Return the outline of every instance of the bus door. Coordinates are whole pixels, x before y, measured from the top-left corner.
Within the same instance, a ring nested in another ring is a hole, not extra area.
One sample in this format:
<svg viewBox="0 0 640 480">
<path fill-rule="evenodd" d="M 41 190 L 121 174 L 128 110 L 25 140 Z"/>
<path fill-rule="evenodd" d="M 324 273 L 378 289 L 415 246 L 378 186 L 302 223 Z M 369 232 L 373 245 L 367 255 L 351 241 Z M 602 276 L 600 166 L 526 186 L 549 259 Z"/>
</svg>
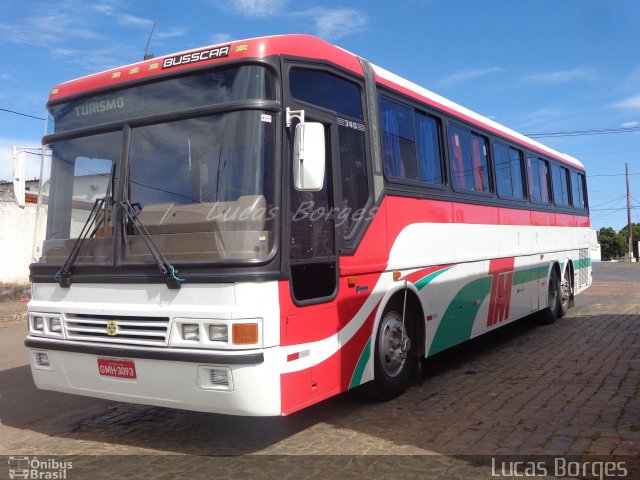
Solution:
<svg viewBox="0 0 640 480">
<path fill-rule="evenodd" d="M 285 151 L 289 160 L 288 212 L 283 215 L 285 227 L 284 238 L 287 243 L 290 300 L 281 301 L 281 341 L 288 346 L 313 343 L 334 336 L 339 329 L 337 304 L 335 300 L 338 289 L 338 258 L 336 248 L 333 175 L 337 146 L 335 120 L 305 105 L 305 123 L 320 123 L 324 129 L 325 145 L 325 164 L 324 181 L 321 189 L 316 191 L 306 191 L 296 188 L 293 172 L 294 145 L 295 127 L 287 127 Z M 293 370 L 282 376 L 282 412 L 289 413 L 338 392 L 340 387 L 339 352 L 326 362 L 299 370 L 295 362 L 288 363 Z M 311 346 L 303 355 L 317 356 L 316 347 Z M 302 355 L 296 352 L 295 360 Z"/>
<path fill-rule="evenodd" d="M 367 155 L 366 119 L 364 105 L 363 81 L 331 66 L 299 61 L 283 61 L 284 105 L 295 111 L 305 110 L 305 122 L 318 122 L 324 126 L 326 151 L 325 181 L 321 190 L 314 192 L 297 190 L 291 178 L 292 168 L 288 168 L 289 180 L 289 222 L 285 222 L 284 237 L 288 243 L 288 262 L 290 289 L 293 306 L 282 310 L 283 320 L 282 339 L 289 345 L 302 344 L 334 337 L 337 343 L 337 333 L 350 321 L 366 299 L 366 295 L 359 295 L 363 290 L 352 289 L 338 293 L 339 285 L 339 256 L 353 254 L 367 224 L 367 214 L 374 204 Z M 299 405 L 311 399 L 303 397 L 306 384 L 311 386 L 310 397 L 317 398 L 342 389 L 349 385 L 354 366 L 343 358 L 341 348 L 322 363 L 296 375 L 285 375 L 283 386 L 283 410 L 288 409 L 284 401 Z M 292 158 L 293 128 L 287 128 L 288 159 Z M 381 255 L 386 263 L 386 247 Z M 360 353 L 363 346 L 354 347 Z M 367 289 L 374 287 L 372 283 L 366 285 Z"/>
<path fill-rule="evenodd" d="M 325 162 L 324 181 L 321 189 L 317 191 L 306 191 L 298 189 L 295 184 L 291 168 L 289 174 L 289 234 L 284 237 L 288 240 L 291 294 L 294 301 L 301 306 L 328 302 L 334 298 L 337 292 L 338 258 L 336 252 L 336 238 L 333 179 L 332 173 L 334 169 L 332 163 L 336 156 L 337 147 L 335 118 L 304 105 L 300 109 L 305 111 L 305 123 L 319 123 L 324 127 L 325 145 Z M 291 126 L 288 130 L 289 157 L 293 159 L 295 127 Z"/>
</svg>

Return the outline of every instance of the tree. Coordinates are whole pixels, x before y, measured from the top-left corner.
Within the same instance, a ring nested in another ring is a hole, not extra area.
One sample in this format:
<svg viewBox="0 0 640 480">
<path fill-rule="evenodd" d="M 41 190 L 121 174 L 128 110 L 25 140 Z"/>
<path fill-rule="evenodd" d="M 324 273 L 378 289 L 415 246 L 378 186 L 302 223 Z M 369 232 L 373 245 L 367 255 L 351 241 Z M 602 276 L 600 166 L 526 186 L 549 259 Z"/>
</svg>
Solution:
<svg viewBox="0 0 640 480">
<path fill-rule="evenodd" d="M 602 258 L 611 258 L 623 256 L 627 253 L 627 246 L 625 243 L 625 237 L 619 233 L 616 233 L 614 229 L 610 227 L 603 227 L 598 232 L 598 241 L 601 246 L 601 252 Z"/>
<path fill-rule="evenodd" d="M 632 223 L 633 244 L 634 256 L 638 258 L 638 253 L 637 242 L 640 241 L 640 224 L 636 223 L 636 224 Z M 629 232 L 628 225 L 621 229 L 619 233 L 622 236 L 626 246 L 625 252 L 628 252 L 628 230 Z"/>
</svg>

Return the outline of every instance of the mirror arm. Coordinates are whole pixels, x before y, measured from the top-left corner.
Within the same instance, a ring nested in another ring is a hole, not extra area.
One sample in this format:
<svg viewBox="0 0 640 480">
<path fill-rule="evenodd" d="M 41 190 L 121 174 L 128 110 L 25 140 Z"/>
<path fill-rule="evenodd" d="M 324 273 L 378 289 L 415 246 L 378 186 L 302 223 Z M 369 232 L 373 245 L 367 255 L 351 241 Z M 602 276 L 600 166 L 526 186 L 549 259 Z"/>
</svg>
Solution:
<svg viewBox="0 0 640 480">
<path fill-rule="evenodd" d="M 299 125 L 304 125 L 305 121 L 305 111 L 303 110 L 291 110 L 288 106 L 286 109 L 286 127 L 291 127 L 292 120 L 296 117 L 299 121 Z"/>
</svg>

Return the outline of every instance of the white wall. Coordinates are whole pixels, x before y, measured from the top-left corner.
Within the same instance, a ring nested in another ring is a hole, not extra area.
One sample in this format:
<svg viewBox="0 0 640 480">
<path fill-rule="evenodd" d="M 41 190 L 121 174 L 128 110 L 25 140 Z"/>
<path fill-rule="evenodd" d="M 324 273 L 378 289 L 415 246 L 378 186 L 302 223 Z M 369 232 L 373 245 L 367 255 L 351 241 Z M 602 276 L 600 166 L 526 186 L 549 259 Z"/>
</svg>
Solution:
<svg viewBox="0 0 640 480">
<path fill-rule="evenodd" d="M 17 283 L 24 284 L 28 283 L 29 269 L 32 255 L 36 210 L 36 204 L 27 203 L 24 209 L 19 208 L 11 196 L 10 198 L 0 198 L 0 283 Z"/>
</svg>

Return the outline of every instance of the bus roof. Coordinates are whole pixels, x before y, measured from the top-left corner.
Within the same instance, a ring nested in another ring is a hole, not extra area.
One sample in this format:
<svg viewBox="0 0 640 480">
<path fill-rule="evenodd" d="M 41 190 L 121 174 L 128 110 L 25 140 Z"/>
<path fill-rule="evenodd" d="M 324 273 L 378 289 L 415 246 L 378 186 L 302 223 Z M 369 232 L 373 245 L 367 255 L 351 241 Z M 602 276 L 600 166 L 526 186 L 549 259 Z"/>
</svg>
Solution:
<svg viewBox="0 0 640 480">
<path fill-rule="evenodd" d="M 126 84 L 200 67 L 214 65 L 223 61 L 257 58 L 263 58 L 273 55 L 287 55 L 330 60 L 334 63 L 362 75 L 362 69 L 357 56 L 311 35 L 293 34 L 271 36 L 227 42 L 174 53 L 108 70 L 61 83 L 52 89 L 49 98 L 49 102 L 57 102 L 72 96 L 83 95 L 92 91 L 113 88 Z"/>
<path fill-rule="evenodd" d="M 286 55 L 327 60 L 360 75 L 364 75 L 357 55 L 311 35 L 291 34 L 253 38 L 217 44 L 170 54 L 93 74 L 59 84 L 52 89 L 48 101 L 54 103 L 93 91 L 114 88 L 168 74 L 216 64 L 222 61 L 255 58 L 263 58 L 273 55 Z M 377 82 L 417 99 L 480 127 L 510 139 L 533 150 L 546 154 L 572 166 L 584 170 L 582 163 L 569 155 L 558 152 L 550 148 L 411 82 L 373 64 Z"/>
</svg>

